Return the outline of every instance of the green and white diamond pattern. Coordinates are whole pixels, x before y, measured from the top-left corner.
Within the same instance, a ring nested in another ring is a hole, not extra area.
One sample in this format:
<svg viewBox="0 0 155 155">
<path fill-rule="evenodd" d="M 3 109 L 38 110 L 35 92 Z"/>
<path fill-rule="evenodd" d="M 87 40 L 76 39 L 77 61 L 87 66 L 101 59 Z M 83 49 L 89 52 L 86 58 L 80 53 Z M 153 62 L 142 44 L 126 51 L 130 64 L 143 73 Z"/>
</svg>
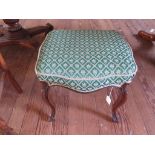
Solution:
<svg viewBox="0 0 155 155">
<path fill-rule="evenodd" d="M 87 92 L 94 91 L 101 88 L 109 86 L 121 86 L 122 84 L 131 82 L 137 70 L 137 66 L 134 60 L 133 56 L 132 51 L 129 45 L 121 36 L 118 32 L 109 30 L 110 31 L 96 30 L 54 30 L 48 34 L 40 49 L 36 66 L 35 70 L 38 77 L 40 81 L 46 81 L 50 85 L 62 85 L 81 92 Z"/>
</svg>

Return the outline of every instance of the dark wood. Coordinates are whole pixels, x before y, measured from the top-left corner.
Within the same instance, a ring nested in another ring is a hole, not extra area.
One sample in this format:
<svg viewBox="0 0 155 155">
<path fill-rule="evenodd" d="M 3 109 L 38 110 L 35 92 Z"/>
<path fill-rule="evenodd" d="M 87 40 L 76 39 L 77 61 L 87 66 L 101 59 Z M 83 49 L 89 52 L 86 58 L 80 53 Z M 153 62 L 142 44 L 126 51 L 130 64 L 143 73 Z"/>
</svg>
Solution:
<svg viewBox="0 0 155 155">
<path fill-rule="evenodd" d="M 7 77 L 10 81 L 18 93 L 22 93 L 22 89 L 21 88 L 17 82 L 14 78 L 12 74 L 8 68 L 8 67 L 1 53 L 0 54 L 0 67 L 5 73 Z"/>
<path fill-rule="evenodd" d="M 116 114 L 117 109 L 125 103 L 127 99 L 127 92 L 126 88 L 127 84 L 122 85 L 119 89 L 119 93 L 120 92 L 118 97 L 112 106 L 112 121 L 114 122 L 118 122 L 119 120 Z"/>
<path fill-rule="evenodd" d="M 139 31 L 138 34 L 138 36 L 146 40 L 151 41 L 155 41 L 155 34 L 153 34 L 143 31 Z"/>
<path fill-rule="evenodd" d="M 35 49 L 32 44 L 31 41 L 31 37 L 32 37 L 39 34 L 45 33 L 45 35 L 50 31 L 52 31 L 54 27 L 51 24 L 47 23 L 46 26 L 39 26 L 31 28 L 26 29 L 21 26 L 18 22 L 20 20 L 6 19 L 3 21 L 8 25 L 10 25 L 6 28 L 3 28 L 0 39 L 0 48 L 6 46 L 15 44 L 16 45 L 21 45 L 26 46 L 26 47 Z"/>
<path fill-rule="evenodd" d="M 49 100 L 56 103 L 56 121 L 49 123 L 47 120 L 47 114 L 51 114 L 51 110 L 49 106 L 43 102 L 40 90 L 40 84 L 37 79 L 34 70 L 38 53 L 28 48 L 24 48 L 20 46 L 8 46 L 2 49 L 2 53 L 7 61 L 13 75 L 15 75 L 16 79 L 21 85 L 24 92 L 20 95 L 17 94 L 12 86 L 7 79 L 3 86 L 2 84 L 3 89 L 0 95 L 0 117 L 18 134 L 33 134 L 46 135 L 54 134 L 62 135 L 60 134 L 87 135 L 138 135 L 154 135 L 155 133 L 155 61 L 155 46 L 148 46 L 145 42 L 144 44 L 134 36 L 141 29 L 147 29 L 155 26 L 155 20 L 110 20 L 112 19 L 104 20 L 79 20 L 75 19 L 71 20 L 59 20 L 55 19 L 49 20 L 41 20 L 38 19 L 34 20 L 20 20 L 21 25 L 27 28 L 48 23 L 52 23 L 56 29 L 114 29 L 116 30 L 121 29 L 133 49 L 133 53 L 138 66 L 138 70 L 137 74 L 130 85 L 127 86 L 128 96 L 126 103 L 124 105 L 117 109 L 117 116 L 119 120 L 119 123 L 112 123 L 111 118 L 111 107 L 107 104 L 105 98 L 108 92 L 104 89 L 88 94 L 80 94 L 62 87 L 54 86 L 49 91 Z M 35 48 L 38 48 L 44 39 L 44 34 L 34 37 L 34 41 L 37 42 Z M 2 79 L 2 75 L 0 72 L 0 79 Z M 0 20 L 0 25 L 4 23 Z M 0 92 L 1 90 L 1 83 L 0 85 Z M 118 89 L 118 96 L 120 93 Z"/>
<path fill-rule="evenodd" d="M 32 28 L 28 28 L 27 30 L 30 36 L 31 37 L 32 37 L 39 34 L 44 33 L 45 33 L 45 37 L 46 36 L 48 32 L 52 31 L 54 28 L 50 23 L 47 23 L 46 26 L 39 26 Z"/>
<path fill-rule="evenodd" d="M 39 34 L 43 33 L 47 34 L 49 31 L 53 30 L 53 26 L 51 24 L 47 23 L 46 26 L 39 26 L 27 29 L 23 28 L 19 23 L 19 20 L 17 19 L 3 19 L 4 23 L 8 25 L 8 27 L 4 28 L 3 33 L 4 33 L 2 37 L 0 39 L 0 44 L 2 40 L 3 44 L 5 41 L 8 42 L 10 41 L 13 45 L 16 42 L 11 42 L 14 40 L 18 41 L 23 40 L 21 41 L 27 40 L 25 41 L 29 40 L 30 45 L 31 44 L 29 39 L 34 36 Z"/>
<path fill-rule="evenodd" d="M 41 89 L 42 93 L 42 96 L 44 100 L 50 107 L 52 112 L 51 113 L 48 119 L 48 121 L 54 121 L 55 119 L 55 108 L 53 103 L 53 99 L 50 103 L 50 101 L 48 97 L 48 93 L 50 88 L 46 82 L 41 82 L 42 86 L 42 91 Z"/>
<path fill-rule="evenodd" d="M 4 28 L 3 29 L 0 36 L 0 48 L 11 45 L 20 45 L 35 50 L 35 48 L 32 44 L 31 41 L 31 37 L 32 37 L 39 34 L 44 33 L 45 33 L 45 36 L 49 31 L 53 30 L 53 26 L 50 24 L 49 23 L 44 26 L 39 26 L 27 29 L 25 29 L 19 24 L 19 20 L 17 19 L 3 19 L 4 23 L 8 25 L 8 27 Z M 15 80 L 13 76 L 8 68 L 4 59 L 1 54 L 0 57 L 0 63 L 2 67 L 6 73 L 7 77 L 9 78 L 13 85 L 20 94 L 22 91 L 22 90 L 18 84 Z"/>
</svg>

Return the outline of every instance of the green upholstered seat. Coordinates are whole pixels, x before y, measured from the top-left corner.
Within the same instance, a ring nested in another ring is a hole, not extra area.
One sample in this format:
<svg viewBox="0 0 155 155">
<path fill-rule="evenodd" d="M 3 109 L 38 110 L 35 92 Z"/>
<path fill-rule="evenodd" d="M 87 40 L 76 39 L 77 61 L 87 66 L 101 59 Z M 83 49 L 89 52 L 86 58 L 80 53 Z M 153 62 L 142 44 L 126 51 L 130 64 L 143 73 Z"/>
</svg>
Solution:
<svg viewBox="0 0 155 155">
<path fill-rule="evenodd" d="M 137 66 L 133 57 L 132 50 L 129 45 L 118 32 L 110 30 L 102 31 L 104 30 L 54 30 L 48 34 L 39 51 L 38 58 L 36 65 L 35 71 L 40 81 L 46 82 L 50 85 L 61 85 L 75 90 L 81 92 L 89 92 L 97 90 L 104 87 L 111 86 L 117 86 L 119 87 L 125 83 L 130 83 L 135 75 L 137 70 Z"/>
</svg>

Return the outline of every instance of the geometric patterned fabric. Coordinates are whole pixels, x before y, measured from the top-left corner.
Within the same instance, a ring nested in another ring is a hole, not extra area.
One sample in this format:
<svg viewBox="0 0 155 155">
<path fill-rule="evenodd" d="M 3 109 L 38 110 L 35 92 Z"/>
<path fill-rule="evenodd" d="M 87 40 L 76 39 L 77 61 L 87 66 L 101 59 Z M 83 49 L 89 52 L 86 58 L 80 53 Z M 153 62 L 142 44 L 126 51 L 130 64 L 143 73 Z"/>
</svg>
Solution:
<svg viewBox="0 0 155 155">
<path fill-rule="evenodd" d="M 80 92 L 89 92 L 93 91 L 109 86 L 115 86 L 119 87 L 125 83 L 130 83 L 135 75 L 137 70 L 137 66 L 134 59 L 132 50 L 129 45 L 118 32 L 111 30 L 56 30 L 49 32 L 39 51 L 38 58 L 35 69 L 36 74 L 39 80 L 47 82 L 50 85 L 61 85 Z"/>
</svg>

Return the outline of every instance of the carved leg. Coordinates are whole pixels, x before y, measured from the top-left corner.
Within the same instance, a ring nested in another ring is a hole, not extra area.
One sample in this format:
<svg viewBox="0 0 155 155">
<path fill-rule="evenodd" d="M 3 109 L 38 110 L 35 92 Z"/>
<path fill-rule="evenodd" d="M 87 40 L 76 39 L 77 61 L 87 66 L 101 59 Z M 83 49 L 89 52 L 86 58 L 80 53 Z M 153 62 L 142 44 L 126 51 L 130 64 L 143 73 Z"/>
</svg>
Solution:
<svg viewBox="0 0 155 155">
<path fill-rule="evenodd" d="M 116 114 L 117 108 L 118 108 L 125 103 L 125 102 L 127 98 L 127 93 L 126 88 L 127 84 L 123 84 L 125 85 L 121 85 L 123 86 L 119 89 L 120 93 L 118 97 L 112 106 L 112 121 L 114 122 L 118 122 L 118 119 Z"/>
<path fill-rule="evenodd" d="M 47 23 L 46 26 L 39 26 L 32 28 L 27 29 L 28 32 L 31 37 L 32 37 L 39 34 L 44 33 L 45 33 L 45 35 L 49 32 L 53 30 L 55 28 L 49 23 Z"/>
<path fill-rule="evenodd" d="M 145 40 L 151 41 L 155 41 L 155 34 L 153 34 L 143 31 L 139 31 L 138 34 L 138 36 L 144 39 Z"/>
<path fill-rule="evenodd" d="M 49 89 L 50 88 L 46 82 L 41 82 L 42 84 L 42 96 L 45 101 L 50 107 L 52 111 L 50 116 L 48 120 L 48 121 L 52 121 L 55 120 L 55 108 L 53 104 L 53 103 L 50 102 L 48 97 L 48 93 Z"/>
<path fill-rule="evenodd" d="M 17 91 L 18 93 L 22 93 L 23 92 L 21 88 L 17 82 L 14 78 L 7 66 L 7 65 L 4 59 L 1 54 L 0 52 L 0 66 L 2 69 L 6 74 L 6 75 L 14 87 Z"/>
</svg>

